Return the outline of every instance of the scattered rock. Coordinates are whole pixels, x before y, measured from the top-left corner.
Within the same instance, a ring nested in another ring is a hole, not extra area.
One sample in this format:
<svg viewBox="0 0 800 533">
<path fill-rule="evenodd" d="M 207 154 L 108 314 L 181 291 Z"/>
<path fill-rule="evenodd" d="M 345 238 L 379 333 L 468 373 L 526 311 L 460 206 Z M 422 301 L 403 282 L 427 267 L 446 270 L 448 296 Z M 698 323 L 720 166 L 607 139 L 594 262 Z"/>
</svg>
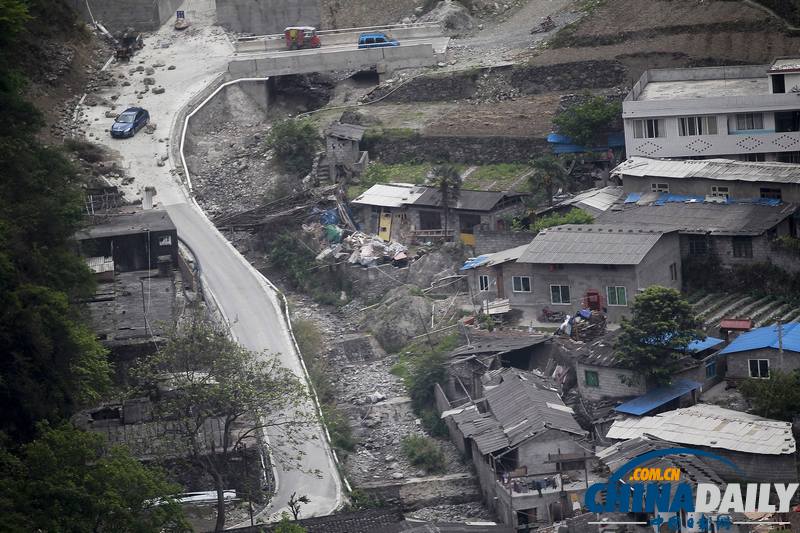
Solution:
<svg viewBox="0 0 800 533">
<path fill-rule="evenodd" d="M 124 86 L 130 86 L 131 84 L 130 82 L 126 80 L 127 81 L 123 81 L 121 85 Z"/>
<path fill-rule="evenodd" d="M 104 114 L 106 118 L 116 118 L 117 114 L 113 111 L 107 110 Z"/>
<path fill-rule="evenodd" d="M 153 134 L 155 131 L 157 127 L 156 123 L 148 123 L 145 127 L 145 132 L 148 134 Z"/>
<path fill-rule="evenodd" d="M 145 74 L 149 76 L 153 76 L 151 75 L 155 74 L 155 69 L 149 67 L 145 69 Z"/>
<path fill-rule="evenodd" d="M 392 479 L 398 480 L 404 478 L 404 474 L 400 472 L 395 472 L 391 474 Z"/>
<path fill-rule="evenodd" d="M 147 77 L 143 78 L 143 83 L 146 85 L 154 85 L 155 83 L 155 79 L 151 77 Z"/>
<path fill-rule="evenodd" d="M 158 87 L 153 88 L 152 92 L 155 94 L 162 94 L 165 92 L 165 88 L 160 86 Z"/>
<path fill-rule="evenodd" d="M 165 65 L 165 63 L 159 60 L 152 64 L 153 69 L 154 68 L 158 68 L 166 66 Z"/>
<path fill-rule="evenodd" d="M 169 70 L 175 70 L 176 68 L 176 66 L 175 65 L 171 65 L 166 69 Z"/>
</svg>

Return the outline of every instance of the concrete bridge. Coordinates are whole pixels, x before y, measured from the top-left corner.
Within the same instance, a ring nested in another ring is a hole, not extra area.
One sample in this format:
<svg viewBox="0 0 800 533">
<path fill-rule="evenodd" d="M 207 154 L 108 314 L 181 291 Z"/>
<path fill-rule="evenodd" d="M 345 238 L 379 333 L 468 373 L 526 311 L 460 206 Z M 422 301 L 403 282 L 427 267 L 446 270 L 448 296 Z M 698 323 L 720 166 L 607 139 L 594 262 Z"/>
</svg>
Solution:
<svg viewBox="0 0 800 533">
<path fill-rule="evenodd" d="M 437 24 L 414 24 L 410 25 L 334 30 L 319 33 L 323 42 L 322 48 L 286 51 L 282 34 L 240 39 L 234 44 L 237 51 L 228 68 L 229 79 L 262 77 L 321 72 L 376 69 L 380 76 L 389 75 L 396 70 L 432 66 L 443 60 L 450 38 L 442 36 L 441 29 Z M 359 34 L 367 31 L 383 31 L 400 42 L 400 46 L 363 49 L 358 49 L 357 43 Z"/>
</svg>

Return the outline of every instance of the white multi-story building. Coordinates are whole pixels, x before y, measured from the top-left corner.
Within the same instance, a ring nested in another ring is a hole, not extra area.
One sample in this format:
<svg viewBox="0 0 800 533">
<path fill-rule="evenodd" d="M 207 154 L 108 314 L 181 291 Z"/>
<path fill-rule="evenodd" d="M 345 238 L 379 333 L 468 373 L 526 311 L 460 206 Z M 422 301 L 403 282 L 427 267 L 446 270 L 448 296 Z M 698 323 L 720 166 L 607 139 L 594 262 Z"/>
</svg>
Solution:
<svg viewBox="0 0 800 533">
<path fill-rule="evenodd" d="M 757 65 L 648 70 L 644 73 L 623 102 L 623 114 L 627 155 L 663 158 L 716 158 L 723 157 L 748 161 L 775 161 L 800 163 L 800 59 L 778 59 L 771 65 Z"/>
</svg>

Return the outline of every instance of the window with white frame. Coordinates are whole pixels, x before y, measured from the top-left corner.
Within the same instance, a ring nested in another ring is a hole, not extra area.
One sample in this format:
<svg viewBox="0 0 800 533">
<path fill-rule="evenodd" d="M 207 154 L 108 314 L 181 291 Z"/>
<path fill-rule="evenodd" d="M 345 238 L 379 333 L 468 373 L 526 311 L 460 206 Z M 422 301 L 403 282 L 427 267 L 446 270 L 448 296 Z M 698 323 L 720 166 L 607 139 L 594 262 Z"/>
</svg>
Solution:
<svg viewBox="0 0 800 533">
<path fill-rule="evenodd" d="M 711 186 L 711 197 L 719 197 L 727 199 L 729 196 L 729 186 Z"/>
<path fill-rule="evenodd" d="M 690 116 L 688 117 L 680 117 L 678 123 L 680 136 L 717 135 L 717 116 Z"/>
<path fill-rule="evenodd" d="M 666 132 L 664 119 L 638 119 L 633 121 L 633 130 L 635 138 L 653 138 L 666 137 Z"/>
<path fill-rule="evenodd" d="M 736 114 L 736 130 L 760 130 L 764 128 L 763 123 L 763 113 L 743 113 L 739 114 Z"/>
<path fill-rule="evenodd" d="M 769 377 L 769 359 L 748 359 L 749 369 L 749 374 L 751 378 L 768 379 Z"/>
<path fill-rule="evenodd" d="M 622 286 L 608 286 L 607 289 L 607 302 L 609 306 L 627 306 L 627 296 L 626 287 Z"/>
<path fill-rule="evenodd" d="M 551 304 L 570 304 L 570 290 L 569 286 L 565 285 L 550 285 L 551 297 Z"/>
<path fill-rule="evenodd" d="M 478 279 L 479 279 L 479 289 L 482 293 L 489 290 L 489 277 L 486 275 L 480 275 Z"/>
<path fill-rule="evenodd" d="M 651 192 L 665 193 L 669 193 L 669 184 L 667 183 L 651 183 Z"/>
<path fill-rule="evenodd" d="M 530 277 L 524 276 L 512 276 L 512 284 L 513 292 L 531 292 L 531 286 Z"/>
</svg>

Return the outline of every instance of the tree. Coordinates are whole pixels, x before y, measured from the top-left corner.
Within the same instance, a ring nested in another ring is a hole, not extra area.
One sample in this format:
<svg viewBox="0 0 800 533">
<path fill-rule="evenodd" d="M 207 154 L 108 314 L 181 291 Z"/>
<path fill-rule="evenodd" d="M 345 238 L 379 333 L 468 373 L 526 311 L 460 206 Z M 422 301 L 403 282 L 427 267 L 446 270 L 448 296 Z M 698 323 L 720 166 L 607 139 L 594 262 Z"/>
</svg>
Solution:
<svg viewBox="0 0 800 533">
<path fill-rule="evenodd" d="M 306 495 L 297 496 L 296 492 L 292 492 L 289 499 L 287 503 L 293 516 L 295 521 L 299 519 L 302 504 L 307 504 L 311 502 L 310 498 Z"/>
<path fill-rule="evenodd" d="M 68 425 L 53 427 L 43 423 L 38 426 L 38 438 L 25 446 L 14 456 L 6 446 L 0 447 L 0 508 L 3 514 L 3 531 L 115 532 L 148 533 L 190 531 L 179 505 L 170 495 L 179 492 L 179 487 L 166 482 L 160 470 L 143 466 L 121 447 L 105 451 L 103 436 L 82 431 Z"/>
<path fill-rule="evenodd" d="M 275 355 L 250 352 L 231 339 L 225 330 L 213 325 L 196 310 L 169 335 L 167 345 L 159 352 L 145 359 L 133 372 L 138 382 L 134 395 L 148 394 L 154 398 L 154 418 L 165 423 L 164 444 L 172 456 L 181 456 L 210 476 L 217 494 L 217 512 L 216 531 L 223 531 L 225 524 L 225 506 L 224 491 L 228 486 L 234 452 L 246 441 L 256 439 L 267 430 L 272 440 L 278 439 L 289 448 L 271 447 L 272 455 L 289 467 L 299 467 L 301 456 L 298 445 L 307 439 L 305 428 L 312 418 L 307 388 L 292 372 L 282 366 Z M 286 449 L 297 451 L 296 455 L 286 454 Z M 163 393 L 167 383 L 173 391 Z M 207 430 L 215 426 L 220 427 L 219 432 Z"/>
<path fill-rule="evenodd" d="M 531 190 L 536 191 L 543 191 L 546 196 L 548 206 L 552 206 L 554 191 L 556 187 L 566 186 L 568 183 L 569 173 L 557 157 L 550 155 L 544 155 L 536 158 L 531 161 L 531 166 L 533 171 L 528 180 Z"/>
<path fill-rule="evenodd" d="M 316 126 L 311 120 L 307 119 L 289 119 L 275 123 L 267 134 L 266 141 L 266 146 L 274 152 L 276 158 L 286 171 L 293 174 L 297 177 L 303 177 L 311 170 L 316 153 L 320 146 L 322 141 Z"/>
<path fill-rule="evenodd" d="M 437 166 L 433 170 L 433 177 L 432 181 L 433 185 L 439 192 L 441 199 L 441 205 L 444 218 L 444 233 L 446 237 L 448 233 L 448 225 L 452 206 L 456 203 L 460 195 L 462 183 L 460 174 L 454 166 L 446 164 Z"/>
<path fill-rule="evenodd" d="M 575 144 L 589 147 L 595 145 L 599 134 L 606 133 L 616 120 L 620 119 L 622 110 L 620 102 L 610 102 L 605 97 L 587 95 L 586 100 L 580 104 L 570 107 L 555 117 L 553 121 L 560 133 L 569 137 Z"/>
<path fill-rule="evenodd" d="M 692 341 L 705 339 L 705 335 L 700 328 L 702 324 L 695 316 L 691 306 L 677 290 L 658 286 L 650 286 L 637 296 L 631 308 L 632 313 L 631 320 L 623 319 L 620 333 L 615 347 L 617 359 L 622 366 L 634 370 L 649 384 L 664 384 L 669 382 L 681 356 L 686 353 L 686 348 Z"/>
<path fill-rule="evenodd" d="M 752 404 L 755 414 L 764 417 L 790 421 L 800 412 L 800 373 L 795 371 L 787 373 L 778 370 L 770 371 L 770 379 L 747 379 L 738 386 L 742 393 Z"/>
<path fill-rule="evenodd" d="M 274 531 L 276 533 L 306 533 L 307 529 L 303 527 L 298 524 L 291 522 L 288 513 L 283 512 L 281 521 L 275 526 Z"/>
</svg>

